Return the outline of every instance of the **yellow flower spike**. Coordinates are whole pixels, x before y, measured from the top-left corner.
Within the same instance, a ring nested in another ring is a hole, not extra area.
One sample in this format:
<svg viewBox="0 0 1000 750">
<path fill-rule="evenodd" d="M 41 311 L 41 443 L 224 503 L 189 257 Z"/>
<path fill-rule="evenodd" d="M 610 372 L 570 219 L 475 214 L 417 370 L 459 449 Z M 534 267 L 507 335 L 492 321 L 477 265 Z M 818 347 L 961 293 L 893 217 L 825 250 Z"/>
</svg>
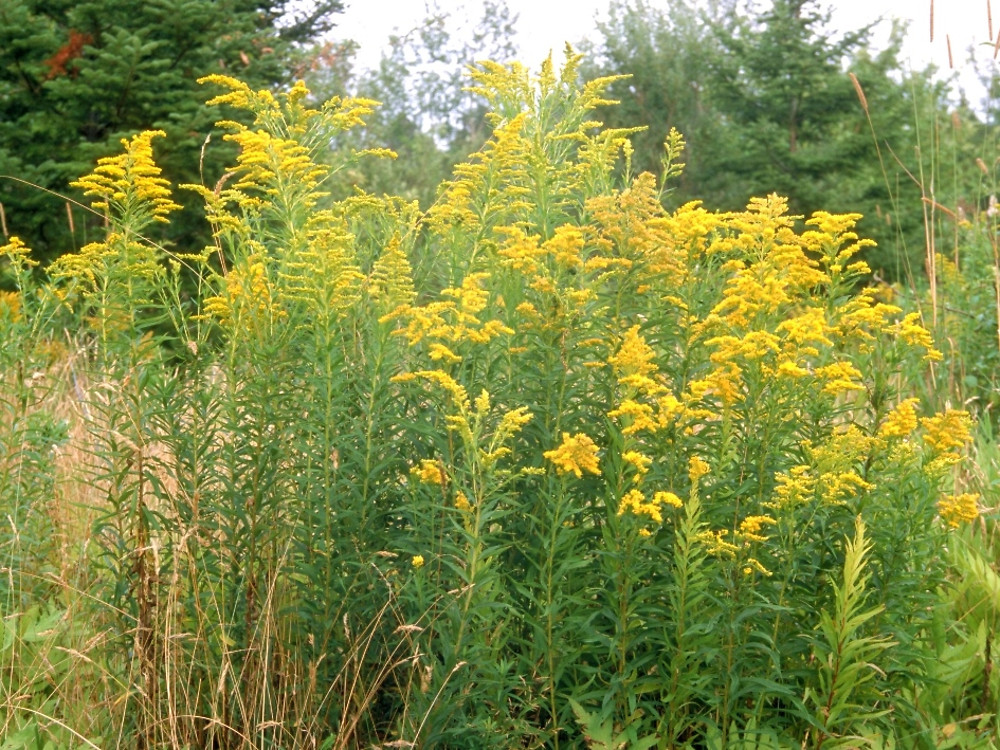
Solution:
<svg viewBox="0 0 1000 750">
<path fill-rule="evenodd" d="M 706 475 L 710 472 L 710 465 L 698 456 L 691 456 L 688 463 L 689 467 L 688 471 L 689 479 L 693 484 L 698 482 L 700 478 Z"/>
<path fill-rule="evenodd" d="M 707 553 L 717 557 L 734 558 L 740 550 L 738 546 L 726 541 L 724 538 L 728 532 L 724 530 L 716 532 L 709 530 L 696 534 L 696 540 L 704 546 Z"/>
<path fill-rule="evenodd" d="M 488 393 L 484 388 L 474 402 L 474 406 L 477 417 L 481 418 L 486 416 L 490 410 L 490 397 Z"/>
<path fill-rule="evenodd" d="M 832 394 L 864 389 L 862 382 L 863 377 L 861 373 L 852 362 L 843 361 L 816 368 L 814 373 L 817 377 L 827 381 L 822 388 L 824 392 Z"/>
<path fill-rule="evenodd" d="M 21 300 L 20 293 L 0 290 L 0 319 L 5 318 L 13 322 L 22 320 L 21 307 Z"/>
<path fill-rule="evenodd" d="M 916 406 L 919 402 L 919 398 L 909 398 L 897 405 L 887 416 L 878 431 L 879 436 L 885 438 L 908 436 L 917 429 L 918 423 L 916 412 Z"/>
<path fill-rule="evenodd" d="M 788 318 L 778 325 L 776 329 L 777 333 L 785 335 L 785 340 L 798 346 L 805 344 L 821 344 L 830 348 L 834 345 L 831 339 L 826 334 L 830 332 L 830 327 L 827 322 L 826 313 L 822 307 L 810 307 L 804 312 L 796 316 Z"/>
<path fill-rule="evenodd" d="M 462 361 L 462 357 L 454 353 L 453 351 L 443 344 L 435 342 L 430 345 L 428 354 L 431 360 L 436 361 L 442 361 L 449 364 L 454 364 Z"/>
<path fill-rule="evenodd" d="M 502 443 L 521 430 L 521 428 L 533 419 L 533 414 L 525 407 L 519 407 L 505 413 L 498 426 L 495 433 L 496 441 Z"/>
<path fill-rule="evenodd" d="M 811 467 L 807 465 L 799 465 L 791 468 L 788 472 L 779 472 L 775 474 L 776 486 L 774 490 L 774 500 L 766 504 L 768 506 L 779 510 L 806 503 L 815 497 L 817 479 L 811 475 Z"/>
<path fill-rule="evenodd" d="M 848 498 L 856 496 L 864 492 L 869 492 L 875 489 L 875 485 L 861 478 L 856 471 L 852 470 L 836 471 L 823 473 L 819 476 L 818 483 L 821 496 L 826 504 L 837 505 L 844 503 Z"/>
<path fill-rule="evenodd" d="M 583 262 L 581 254 L 585 244 L 583 234 L 578 227 L 564 225 L 556 228 L 553 237 L 542 244 L 541 249 L 550 254 L 558 265 L 571 270 L 580 267 Z"/>
<path fill-rule="evenodd" d="M 498 234 L 506 235 L 509 239 L 498 251 L 498 255 L 503 258 L 502 265 L 516 270 L 522 274 L 529 277 L 535 275 L 540 269 L 539 261 L 544 257 L 546 251 L 540 247 L 540 235 L 527 236 L 519 227 L 502 227 L 497 229 Z"/>
<path fill-rule="evenodd" d="M 765 515 L 754 515 L 746 517 L 740 524 L 738 535 L 748 541 L 763 542 L 767 541 L 767 537 L 762 534 L 761 530 L 766 526 L 776 525 L 776 520 L 769 516 Z"/>
<path fill-rule="evenodd" d="M 946 412 L 930 417 L 923 418 L 919 420 L 924 432 L 923 439 L 925 443 L 929 445 L 934 453 L 943 456 L 953 456 L 958 459 L 957 451 L 963 448 L 972 441 L 971 429 L 972 425 L 972 419 L 968 412 L 963 410 L 947 410 Z"/>
<path fill-rule="evenodd" d="M 459 410 L 466 412 L 469 408 L 469 401 L 466 389 L 446 373 L 440 370 L 424 370 L 415 372 L 402 374 L 391 377 L 391 382 L 408 382 L 419 379 L 425 380 L 438 386 L 450 394 Z"/>
<path fill-rule="evenodd" d="M 778 365 L 775 371 L 775 375 L 796 378 L 806 377 L 813 374 L 810 370 L 805 368 L 790 360 L 782 360 Z"/>
<path fill-rule="evenodd" d="M 39 262 L 31 258 L 31 251 L 19 237 L 15 236 L 11 236 L 7 244 L 0 246 L 0 256 L 5 256 L 11 261 L 12 265 L 27 268 L 39 266 Z"/>
<path fill-rule="evenodd" d="M 455 496 L 454 503 L 457 509 L 464 512 L 468 512 L 472 510 L 472 506 L 464 492 L 458 491 Z"/>
<path fill-rule="evenodd" d="M 894 328 L 892 332 L 908 345 L 925 349 L 924 359 L 935 361 L 943 360 L 943 354 L 934 347 L 931 333 L 919 323 L 920 313 L 915 312 L 907 314 Z"/>
<path fill-rule="evenodd" d="M 623 434 L 630 435 L 645 430 L 656 432 L 660 426 L 658 422 L 653 419 L 653 408 L 649 405 L 641 403 L 631 399 L 626 399 L 615 409 L 608 412 L 608 416 L 614 418 L 625 418 L 626 424 L 622 430 Z"/>
<path fill-rule="evenodd" d="M 744 561 L 745 565 L 743 569 L 743 574 L 749 576 L 755 571 L 769 577 L 773 574 L 769 571 L 754 557 L 749 557 Z"/>
<path fill-rule="evenodd" d="M 624 451 L 622 455 L 623 461 L 634 467 L 637 473 L 637 481 L 641 479 L 649 470 L 652 463 L 652 459 L 644 454 L 634 450 Z"/>
<path fill-rule="evenodd" d="M 584 471 L 597 475 L 601 474 L 598 458 L 598 448 L 588 436 L 582 433 L 571 436 L 568 432 L 562 432 L 562 443 L 558 448 L 544 452 L 542 456 L 554 463 L 558 474 L 565 474 L 571 472 L 578 478 L 582 478 Z"/>
<path fill-rule="evenodd" d="M 938 502 L 938 513 L 950 528 L 957 528 L 963 523 L 974 521 L 980 515 L 978 503 L 980 495 L 973 493 L 964 493 L 956 495 L 948 495 Z"/>
<path fill-rule="evenodd" d="M 658 428 L 663 428 L 672 424 L 680 417 L 686 413 L 686 408 L 682 402 L 675 396 L 671 393 L 667 394 L 658 398 L 656 402 L 657 409 L 656 419 Z"/>
<path fill-rule="evenodd" d="M 683 507 L 683 502 L 675 493 L 667 491 L 658 491 L 654 493 L 653 501 L 657 506 L 668 505 L 675 508 L 679 508 Z"/>
<path fill-rule="evenodd" d="M 682 507 L 681 501 L 674 493 L 662 491 L 655 492 L 651 500 L 647 500 L 642 491 L 634 487 L 622 496 L 616 515 L 621 516 L 627 513 L 638 516 L 646 516 L 654 523 L 663 523 L 662 506 L 668 506 L 676 508 Z"/>
<path fill-rule="evenodd" d="M 615 372 L 620 378 L 635 375 L 647 376 L 656 371 L 657 367 L 654 362 L 655 354 L 652 348 L 647 345 L 644 338 L 639 334 L 640 326 L 634 325 L 626 332 L 621 345 L 617 353 L 609 357 L 608 361 L 613 367 Z"/>
<path fill-rule="evenodd" d="M 422 459 L 419 465 L 412 468 L 411 473 L 420 481 L 426 484 L 438 485 L 442 485 L 446 484 L 446 477 L 444 473 L 440 462 L 434 460 Z"/>
<path fill-rule="evenodd" d="M 425 558 L 421 555 L 414 555 L 411 560 L 411 564 L 414 569 L 419 569 L 425 565 Z"/>
<path fill-rule="evenodd" d="M 180 205 L 171 200 L 170 182 L 159 176 L 162 170 L 154 163 L 151 142 L 154 137 L 165 137 L 165 132 L 158 130 L 140 132 L 131 139 L 121 139 L 125 153 L 99 159 L 98 165 L 91 174 L 69 184 L 74 187 L 81 188 L 85 195 L 97 198 L 90 204 L 94 209 L 111 212 L 116 220 L 122 220 L 127 213 L 131 216 L 132 230 L 139 231 L 151 220 L 165 222 L 169 213 L 181 209 Z"/>
</svg>

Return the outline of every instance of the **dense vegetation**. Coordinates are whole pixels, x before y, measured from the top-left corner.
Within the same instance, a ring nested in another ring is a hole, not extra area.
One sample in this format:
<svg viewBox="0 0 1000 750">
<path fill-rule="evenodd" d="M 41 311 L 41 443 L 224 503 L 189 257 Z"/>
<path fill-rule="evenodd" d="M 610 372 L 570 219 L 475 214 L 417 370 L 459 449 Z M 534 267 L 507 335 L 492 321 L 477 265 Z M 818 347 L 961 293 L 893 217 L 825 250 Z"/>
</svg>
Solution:
<svg viewBox="0 0 1000 750">
<path fill-rule="evenodd" d="M 0 176 L 0 196 L 8 229 L 30 243 L 40 258 L 47 260 L 84 245 L 101 232 L 90 216 L 65 198 L 71 181 L 90 170 L 97 159 L 116 152 L 120 139 L 145 129 L 158 129 L 170 134 L 161 158 L 166 173 L 176 182 L 213 182 L 219 178 L 230 153 L 215 148 L 200 152 L 218 114 L 205 105 L 196 80 L 205 74 L 230 72 L 253 86 L 290 85 L 305 69 L 303 46 L 331 28 L 334 14 L 343 8 L 340 0 L 318 0 L 305 4 L 282 0 L 153 0 L 137 3 L 127 0 L 5 0 L 0 6 Z M 187 244 L 208 241 L 203 221 L 191 200 L 187 217 L 173 224 L 168 239 Z"/>
<path fill-rule="evenodd" d="M 0 295 L 0 618 L 0 747 L 285 748 L 821 748 L 848 747 L 997 748 L 1000 672 L 993 638 L 1000 616 L 1000 543 L 996 531 L 1000 460 L 993 438 L 998 301 L 996 215 L 933 202 L 924 258 L 892 285 L 873 277 L 859 213 L 791 210 L 788 198 L 766 190 L 735 209 L 678 200 L 693 149 L 676 129 L 661 132 L 655 174 L 647 170 L 649 141 L 609 97 L 626 79 L 582 74 L 588 64 L 569 48 L 561 65 L 479 64 L 454 108 L 453 130 L 403 127 L 414 111 L 397 104 L 388 120 L 369 98 L 313 95 L 302 82 L 278 92 L 215 73 L 200 80 L 220 118 L 223 179 L 178 185 L 157 162 L 172 136 L 144 127 L 72 183 L 96 217 L 90 242 L 41 268 L 25 242 L 11 235 L 0 249 L 10 290 Z M 475 121 L 484 142 L 427 196 L 423 186 Z M 163 243 L 187 209 L 182 194 L 200 200 L 208 244 Z M 422 174 L 376 142 L 382 132 L 439 153 Z M 850 83 L 861 119 L 872 104 Z"/>
</svg>

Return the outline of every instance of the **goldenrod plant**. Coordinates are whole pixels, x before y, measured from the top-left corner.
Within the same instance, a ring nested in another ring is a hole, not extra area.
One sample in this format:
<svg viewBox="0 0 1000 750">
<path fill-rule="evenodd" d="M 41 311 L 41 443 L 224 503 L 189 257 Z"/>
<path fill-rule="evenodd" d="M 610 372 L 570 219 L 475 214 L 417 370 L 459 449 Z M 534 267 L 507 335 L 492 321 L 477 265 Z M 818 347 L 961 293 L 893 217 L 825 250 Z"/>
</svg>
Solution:
<svg viewBox="0 0 1000 750">
<path fill-rule="evenodd" d="M 176 198 L 152 159 L 156 133 L 141 133 L 79 182 L 107 218 L 107 237 L 57 262 L 45 281 L 26 275 L 27 250 L 14 239 L 5 248 L 20 291 L 2 299 L 0 322 L 12 331 L 40 306 L 75 324 L 66 349 L 38 371 L 61 384 L 68 422 L 38 455 L 31 485 L 13 480 L 14 453 L 4 453 L 3 498 L 44 497 L 44 467 L 66 472 L 61 501 L 86 503 L 90 526 L 49 519 L 88 541 L 80 575 L 44 569 L 58 553 L 26 542 L 27 515 L 10 514 L 3 542 L 5 631 L 19 648 L 0 652 L 4 672 L 37 687 L 4 689 L 0 717 L 20 743 L 160 748 L 821 747 L 849 742 L 931 748 L 939 710 L 937 656 L 973 631 L 936 632 L 932 603 L 945 582 L 953 541 L 979 518 L 984 502 L 967 479 L 973 419 L 961 409 L 927 410 L 914 387 L 942 355 L 928 329 L 873 288 L 854 214 L 791 215 L 780 195 L 756 197 L 742 212 L 717 212 L 696 202 L 668 212 L 662 198 L 680 169 L 683 137 L 667 134 L 662 175 L 632 172 L 630 130 L 602 128 L 608 79 L 578 83 L 579 56 L 568 49 L 562 67 L 481 64 L 471 76 L 492 111 L 490 140 L 441 186 L 428 211 L 392 195 L 335 194 L 337 169 L 392 153 L 337 151 L 344 133 L 363 124 L 375 103 L 350 97 L 316 104 L 303 84 L 277 95 L 220 75 L 203 81 L 241 115 L 220 123 L 240 155 L 217 184 L 184 187 L 202 196 L 215 242 L 207 248 L 163 249 L 155 243 L 155 224 L 171 218 Z M 24 445 L 17 410 L 55 419 L 38 381 L 13 378 L 17 361 L 4 358 L 4 446 Z M 43 624 L 61 660 L 46 660 L 30 645 Z M 49 323 L 24 346 L 66 339 Z M 40 606 L 47 585 L 60 591 L 59 607 Z M 51 626 L 62 611 L 73 613 L 71 630 Z M 57 677 L 79 668 L 81 685 Z M 53 672 L 20 677 L 42 663 Z"/>
</svg>

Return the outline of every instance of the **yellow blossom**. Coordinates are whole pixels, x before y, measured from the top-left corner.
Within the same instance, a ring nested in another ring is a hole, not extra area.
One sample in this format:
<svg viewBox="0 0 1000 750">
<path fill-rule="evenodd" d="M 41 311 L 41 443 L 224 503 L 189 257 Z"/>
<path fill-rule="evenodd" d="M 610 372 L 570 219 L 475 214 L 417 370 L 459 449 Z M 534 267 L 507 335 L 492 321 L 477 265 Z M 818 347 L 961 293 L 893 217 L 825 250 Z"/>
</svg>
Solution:
<svg viewBox="0 0 1000 750">
<path fill-rule="evenodd" d="M 607 413 L 611 418 L 624 417 L 631 421 L 622 429 L 623 434 L 630 435 L 645 429 L 655 433 L 659 426 L 653 418 L 653 410 L 651 406 L 627 398 L 615 409 Z"/>
<path fill-rule="evenodd" d="M 919 398 L 909 398 L 901 402 L 889 413 L 879 429 L 879 435 L 886 438 L 897 437 L 905 437 L 911 434 L 918 426 L 916 411 L 916 406 L 919 402 Z"/>
<path fill-rule="evenodd" d="M 7 244 L 0 247 L 0 256 L 6 256 L 14 267 L 28 268 L 38 266 L 39 262 L 31 258 L 31 251 L 19 237 L 15 236 L 11 236 Z"/>
<path fill-rule="evenodd" d="M 752 515 L 745 518 L 740 524 L 738 535 L 747 540 L 752 541 L 763 542 L 767 540 L 767 537 L 760 533 L 764 526 L 775 525 L 776 521 L 772 517 L 764 515 Z"/>
<path fill-rule="evenodd" d="M 652 463 L 652 459 L 645 455 L 635 450 L 629 450 L 622 453 L 622 459 L 627 463 L 635 467 L 639 477 L 644 476 L 649 470 Z"/>
<path fill-rule="evenodd" d="M 807 502 L 815 496 L 816 479 L 811 474 L 811 468 L 807 465 L 799 465 L 791 468 L 788 472 L 778 472 L 775 476 L 776 486 L 774 490 L 774 501 L 767 503 L 768 507 L 782 509 Z"/>
<path fill-rule="evenodd" d="M 596 444 L 586 435 L 580 432 L 572 436 L 566 432 L 562 432 L 562 443 L 558 448 L 544 452 L 544 457 L 554 463 L 559 474 L 574 473 L 577 478 L 581 478 L 584 471 L 597 475 L 601 474 L 597 455 L 598 451 Z"/>
<path fill-rule="evenodd" d="M 694 483 L 698 482 L 700 478 L 706 475 L 710 472 L 710 468 L 707 462 L 697 456 L 691 456 L 689 459 L 689 468 L 688 472 L 690 481 Z"/>
<path fill-rule="evenodd" d="M 724 557 L 733 558 L 740 548 L 724 539 L 727 533 L 725 530 L 716 532 L 708 530 L 700 532 L 696 535 L 696 539 L 705 547 L 707 553 L 719 557 Z"/>
<path fill-rule="evenodd" d="M 543 243 L 542 248 L 552 255 L 557 264 L 566 268 L 572 269 L 582 265 L 581 252 L 584 246 L 584 240 L 583 235 L 579 228 L 568 225 L 557 227 L 552 238 Z"/>
<path fill-rule="evenodd" d="M 957 449 L 961 449 L 973 439 L 970 432 L 972 420 L 968 412 L 960 410 L 948 410 L 943 413 L 930 417 L 921 418 L 920 423 L 924 431 L 923 439 L 938 455 L 958 457 Z"/>
<path fill-rule="evenodd" d="M 742 571 L 745 575 L 749 576 L 755 571 L 769 577 L 773 574 L 765 568 L 755 557 L 749 557 L 745 559 Z"/>
<path fill-rule="evenodd" d="M 855 496 L 862 492 L 868 492 L 874 489 L 874 485 L 861 478 L 855 470 L 824 473 L 820 475 L 818 482 L 823 500 L 831 504 L 840 504 L 847 498 Z"/>
<path fill-rule="evenodd" d="M 617 514 L 622 515 L 626 512 L 630 512 L 636 515 L 647 515 L 653 521 L 661 524 L 663 519 L 660 510 L 660 504 L 655 501 L 651 502 L 647 502 L 643 493 L 638 489 L 632 489 L 622 497 Z"/>
<path fill-rule="evenodd" d="M 834 394 L 846 391 L 859 390 L 863 389 L 862 374 L 852 362 L 841 361 L 817 368 L 814 375 L 827 381 L 823 387 L 823 392 Z"/>
<path fill-rule="evenodd" d="M 470 511 L 472 507 L 465 493 L 461 491 L 456 493 L 454 502 L 457 509 L 464 512 Z"/>
<path fill-rule="evenodd" d="M 778 365 L 776 373 L 780 376 L 784 375 L 795 378 L 799 378 L 808 376 L 812 374 L 809 370 L 799 365 L 793 361 L 787 360 L 782 360 Z"/>
<path fill-rule="evenodd" d="M 416 555 L 412 557 L 411 563 L 413 568 L 418 569 L 422 567 L 425 563 L 424 557 L 421 555 Z"/>
<path fill-rule="evenodd" d="M 0 290 L 0 318 L 6 318 L 14 322 L 21 320 L 21 300 L 20 293 Z"/>
<path fill-rule="evenodd" d="M 825 311 L 822 307 L 809 307 L 806 311 L 794 317 L 788 318 L 777 326 L 777 332 L 786 334 L 786 341 L 800 346 L 807 343 L 814 344 L 821 344 L 825 346 L 833 346 L 833 342 L 826 335 L 829 331 Z"/>
<path fill-rule="evenodd" d="M 470 407 L 467 390 L 448 374 L 440 370 L 423 370 L 415 372 L 402 374 L 391 377 L 391 382 L 408 382 L 421 379 L 434 383 L 449 393 L 460 410 L 466 410 Z"/>
<path fill-rule="evenodd" d="M 683 507 L 683 502 L 681 500 L 675 493 L 667 491 L 658 491 L 654 493 L 653 501 L 658 505 L 668 505 L 672 507 L 679 508 Z"/>
<path fill-rule="evenodd" d="M 659 427 L 666 427 L 672 423 L 680 416 L 685 413 L 686 409 L 684 405 L 672 394 L 669 393 L 657 399 L 657 423 Z"/>
<path fill-rule="evenodd" d="M 446 478 L 439 461 L 423 459 L 418 466 L 414 467 L 411 471 L 420 481 L 428 484 L 441 485 L 445 484 Z"/>
<path fill-rule="evenodd" d="M 520 431 L 520 429 L 533 419 L 533 414 L 525 407 L 518 407 L 514 409 L 506 412 L 501 419 L 499 424 L 495 432 L 495 440 L 499 442 L 503 442 L 513 435 Z"/>
<path fill-rule="evenodd" d="M 452 364 L 457 363 L 462 361 L 462 357 L 456 354 L 446 346 L 438 342 L 430 344 L 428 351 L 430 359 L 434 361 L 443 361 Z"/>
<path fill-rule="evenodd" d="M 924 359 L 940 361 L 944 356 L 933 345 L 933 339 L 929 331 L 919 323 L 920 313 L 914 312 L 906 315 L 894 328 L 893 333 L 908 345 L 923 348 L 925 353 Z"/>
<path fill-rule="evenodd" d="M 662 507 L 667 506 L 678 508 L 682 507 L 681 501 L 674 493 L 663 491 L 656 491 L 649 501 L 641 490 L 634 488 L 625 493 L 620 502 L 617 515 L 621 516 L 627 512 L 639 516 L 646 516 L 654 523 L 663 523 Z M 644 534 L 640 531 L 640 535 L 649 536 Z"/>
<path fill-rule="evenodd" d="M 971 522 L 979 516 L 979 509 L 978 505 L 979 495 L 974 493 L 964 493 L 956 495 L 947 496 L 938 502 L 939 514 L 951 528 L 956 528 L 964 522 Z"/>
<path fill-rule="evenodd" d="M 123 154 L 101 158 L 92 173 L 69 184 L 83 190 L 85 195 L 97 197 L 91 204 L 94 209 L 115 212 L 119 218 L 130 212 L 134 223 L 137 219 L 136 212 L 140 212 L 144 218 L 165 222 L 168 214 L 182 207 L 170 199 L 169 181 L 159 176 L 162 172 L 153 159 L 151 142 L 154 137 L 165 137 L 165 132 L 158 130 L 140 132 L 131 139 L 120 140 L 125 150 Z M 141 230 L 142 223 L 140 219 L 139 226 L 132 226 L 133 230 Z"/>
<path fill-rule="evenodd" d="M 656 353 L 647 345 L 644 338 L 639 334 L 640 326 L 634 325 L 626 332 L 621 346 L 616 354 L 611 356 L 608 360 L 620 378 L 635 375 L 647 376 L 651 373 L 656 371 L 656 365 L 653 361 Z"/>
</svg>

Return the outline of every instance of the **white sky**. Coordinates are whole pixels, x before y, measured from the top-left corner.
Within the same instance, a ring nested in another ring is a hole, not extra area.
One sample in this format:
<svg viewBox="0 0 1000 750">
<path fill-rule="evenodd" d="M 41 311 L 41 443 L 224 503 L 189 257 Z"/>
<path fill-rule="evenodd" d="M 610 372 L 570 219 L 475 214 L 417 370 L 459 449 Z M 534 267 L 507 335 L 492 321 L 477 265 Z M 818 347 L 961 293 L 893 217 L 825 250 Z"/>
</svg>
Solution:
<svg viewBox="0 0 1000 750">
<path fill-rule="evenodd" d="M 903 54 L 915 68 L 921 68 L 930 63 L 947 72 L 949 65 L 947 40 L 950 36 L 955 69 L 967 71 L 963 79 L 973 78 L 968 71 L 967 48 L 978 43 L 977 60 L 992 61 L 988 16 L 990 0 L 937 0 L 934 10 L 934 42 L 930 41 L 931 0 L 828 0 L 825 4 L 833 8 L 832 22 L 835 28 L 850 29 L 874 21 L 881 15 L 910 21 L 910 30 Z M 609 0 L 507 0 L 510 10 L 519 16 L 517 27 L 521 61 L 534 70 L 553 48 L 558 56 L 565 41 L 575 42 L 585 37 L 596 37 L 595 18 L 606 14 Z M 339 18 L 333 37 L 355 39 L 361 46 L 356 60 L 361 66 L 375 67 L 391 33 L 404 33 L 417 26 L 426 15 L 426 3 L 421 0 L 345 0 L 346 10 Z M 443 10 L 454 9 L 475 20 L 479 14 L 479 4 L 468 0 L 437 0 Z M 994 34 L 1000 32 L 1000 0 L 992 0 Z M 646 0 L 654 7 L 657 0 Z"/>
</svg>

